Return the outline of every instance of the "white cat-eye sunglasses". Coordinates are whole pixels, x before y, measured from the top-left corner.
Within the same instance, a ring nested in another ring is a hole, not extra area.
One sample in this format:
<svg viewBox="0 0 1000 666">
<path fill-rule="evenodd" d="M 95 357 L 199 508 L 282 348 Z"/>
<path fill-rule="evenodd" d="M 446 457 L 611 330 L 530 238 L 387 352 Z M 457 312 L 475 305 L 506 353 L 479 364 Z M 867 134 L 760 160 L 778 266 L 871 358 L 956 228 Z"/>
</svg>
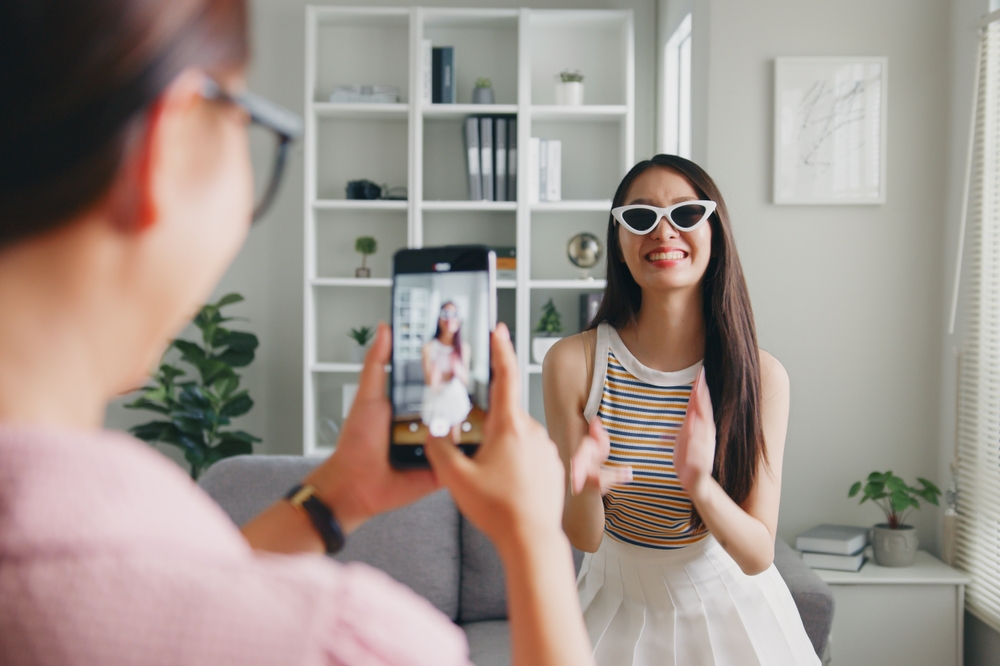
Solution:
<svg viewBox="0 0 1000 666">
<path fill-rule="evenodd" d="M 663 208 L 640 204 L 629 205 L 614 208 L 611 212 L 614 218 L 630 232 L 637 235 L 646 235 L 656 228 L 660 219 L 665 217 L 674 228 L 682 232 L 690 232 L 696 229 L 706 221 L 717 208 L 716 202 L 707 200 L 692 200 L 678 203 L 669 207 Z"/>
</svg>

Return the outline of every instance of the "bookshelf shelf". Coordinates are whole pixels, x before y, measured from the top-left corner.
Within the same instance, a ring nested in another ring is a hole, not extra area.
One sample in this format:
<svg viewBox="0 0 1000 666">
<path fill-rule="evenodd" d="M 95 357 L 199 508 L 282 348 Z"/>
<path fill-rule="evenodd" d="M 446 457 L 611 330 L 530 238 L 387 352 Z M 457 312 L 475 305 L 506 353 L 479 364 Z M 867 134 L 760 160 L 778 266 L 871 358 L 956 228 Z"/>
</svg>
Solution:
<svg viewBox="0 0 1000 666">
<path fill-rule="evenodd" d="M 423 201 L 421 204 L 421 209 L 427 211 L 506 211 L 513 212 L 517 210 L 517 202 L 477 201 L 435 201 Z"/>
<path fill-rule="evenodd" d="M 541 397 L 541 366 L 530 359 L 532 331 L 546 301 L 553 298 L 572 334 L 585 294 L 604 289 L 604 280 L 569 279 L 580 274 L 566 259 L 565 244 L 572 235 L 584 230 L 603 235 L 612 201 L 590 197 L 610 194 L 634 161 L 634 45 L 632 12 L 615 10 L 562 10 L 398 7 L 394 8 L 309 6 L 306 10 L 304 290 L 303 453 L 312 456 L 328 456 L 335 442 L 330 425 L 341 426 L 343 397 L 362 366 L 353 362 L 350 329 L 388 319 L 391 309 L 391 257 L 398 248 L 475 242 L 496 247 L 516 247 L 517 270 L 497 281 L 498 318 L 511 328 L 523 383 L 522 402 L 536 418 L 544 419 Z M 517 191 L 515 201 L 469 201 L 464 127 L 467 116 L 516 116 Z M 527 177 L 531 137 L 562 140 L 562 202 L 529 203 Z M 454 48 L 456 104 L 431 104 L 424 101 L 423 42 L 426 38 L 434 45 Z M 345 104 L 327 102 L 335 86 L 347 84 L 390 85 L 400 89 L 400 104 Z M 408 189 L 409 200 L 343 200 L 345 182 L 362 178 Z M 556 106 L 554 91 L 559 72 L 569 66 L 586 74 L 585 106 Z M 379 250 L 367 260 L 375 278 L 352 278 L 361 258 L 353 251 L 355 238 L 364 235 L 376 237 Z M 476 78 L 490 78 L 497 104 L 470 104 Z"/>
<path fill-rule="evenodd" d="M 347 287 L 370 288 L 389 288 L 393 285 L 391 278 L 315 278 L 310 280 L 310 284 L 315 287 Z"/>
<path fill-rule="evenodd" d="M 363 366 L 359 363 L 316 363 L 311 367 L 311 372 L 316 373 L 360 373 Z"/>
<path fill-rule="evenodd" d="M 568 279 L 564 280 L 531 280 L 529 285 L 532 290 L 603 290 L 606 285 L 606 280 L 602 279 Z"/>
<path fill-rule="evenodd" d="M 516 114 L 519 107 L 515 104 L 431 104 L 423 106 L 423 116 L 430 119 L 463 117 L 467 115 L 489 115 Z"/>
<path fill-rule="evenodd" d="M 569 106 L 545 105 L 543 106 L 533 106 L 531 112 L 533 119 L 537 121 L 619 121 L 625 119 L 629 108 L 624 105 L 591 105 Z"/>
<path fill-rule="evenodd" d="M 401 103 L 389 104 L 341 103 L 315 102 L 311 105 L 314 113 L 320 118 L 360 119 L 371 120 L 381 118 L 391 120 L 406 119 L 411 105 Z"/>
<path fill-rule="evenodd" d="M 405 211 L 409 208 L 407 200 L 370 200 L 348 199 L 319 199 L 312 202 L 312 207 L 317 210 L 372 210 Z"/>
</svg>

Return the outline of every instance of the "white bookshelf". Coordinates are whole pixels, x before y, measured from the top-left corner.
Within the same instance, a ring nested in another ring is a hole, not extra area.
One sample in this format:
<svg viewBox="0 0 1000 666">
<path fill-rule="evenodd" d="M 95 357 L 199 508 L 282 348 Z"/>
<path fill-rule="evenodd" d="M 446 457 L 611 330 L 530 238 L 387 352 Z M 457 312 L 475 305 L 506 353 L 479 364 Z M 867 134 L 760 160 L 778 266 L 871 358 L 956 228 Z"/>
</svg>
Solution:
<svg viewBox="0 0 1000 666">
<path fill-rule="evenodd" d="M 604 240 L 612 193 L 634 161 L 634 62 L 633 19 L 630 11 L 435 8 L 329 7 L 307 7 L 305 44 L 306 70 L 304 325 L 304 454 L 325 456 L 333 450 L 330 424 L 342 425 L 341 393 L 345 384 L 356 383 L 360 367 L 350 356 L 349 329 L 389 319 L 391 308 L 391 256 L 399 248 L 459 243 L 517 246 L 517 278 L 498 280 L 499 318 L 512 328 L 524 384 L 521 398 L 536 418 L 541 418 L 541 367 L 530 358 L 532 330 L 547 299 L 555 301 L 568 334 L 577 331 L 579 294 L 604 289 L 603 260 L 587 280 L 565 257 L 566 244 L 573 234 L 588 230 Z M 462 123 L 469 114 L 517 115 L 518 190 L 515 202 L 468 201 Z M 531 136 L 563 140 L 562 180 L 563 202 L 527 203 L 527 146 Z M 425 104 L 422 98 L 421 39 L 454 48 L 458 104 Z M 395 85 L 401 89 L 400 104 L 335 104 L 328 101 L 334 86 L 343 84 Z M 345 199 L 345 182 L 363 178 L 408 189 L 408 200 L 357 201 Z M 578 107 L 555 106 L 555 76 L 563 69 L 577 69 L 585 74 L 586 105 Z M 354 278 L 360 257 L 353 252 L 354 239 L 362 234 L 376 237 L 379 251 L 367 259 L 372 278 Z M 469 104 L 475 78 L 491 78 L 497 104 Z"/>
</svg>

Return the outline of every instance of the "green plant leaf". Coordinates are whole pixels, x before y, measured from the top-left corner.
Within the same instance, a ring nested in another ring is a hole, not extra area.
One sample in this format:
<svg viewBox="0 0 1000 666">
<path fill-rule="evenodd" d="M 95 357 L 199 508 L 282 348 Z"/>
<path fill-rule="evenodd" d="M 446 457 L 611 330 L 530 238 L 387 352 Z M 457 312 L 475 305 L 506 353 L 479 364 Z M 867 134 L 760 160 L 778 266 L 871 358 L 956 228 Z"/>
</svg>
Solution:
<svg viewBox="0 0 1000 666">
<path fill-rule="evenodd" d="M 942 494 L 941 493 L 940 489 L 932 482 L 922 477 L 918 477 L 917 480 L 924 488 L 926 490 L 936 495 Z"/>
<path fill-rule="evenodd" d="M 153 421 L 143 424 L 134 426 L 128 430 L 134 437 L 150 443 L 160 441 L 169 442 L 175 440 L 178 434 L 176 427 L 171 421 Z"/>
<path fill-rule="evenodd" d="M 865 485 L 864 490 L 865 494 L 875 499 L 878 499 L 885 496 L 884 490 L 885 484 L 879 480 L 880 481 L 870 481 Z"/>
<path fill-rule="evenodd" d="M 853 497 L 860 491 L 862 487 L 862 483 L 860 481 L 854 483 L 851 487 L 849 491 L 848 498 Z"/>
<path fill-rule="evenodd" d="M 220 398 L 225 399 L 229 397 L 238 387 L 240 381 L 238 376 L 234 373 L 221 377 L 215 381 L 213 387 L 216 393 Z"/>
<path fill-rule="evenodd" d="M 255 354 L 252 352 L 245 352 L 229 349 L 215 358 L 220 361 L 232 367 L 244 367 L 248 365 L 254 360 Z"/>
<path fill-rule="evenodd" d="M 253 406 L 254 402 L 249 396 L 247 391 L 241 391 L 225 402 L 221 410 L 221 414 L 227 417 L 234 418 L 242 415 L 248 412 Z"/>
<path fill-rule="evenodd" d="M 223 296 L 219 301 L 214 304 L 216 308 L 220 309 L 225 306 L 244 301 L 245 300 L 243 296 L 236 292 L 232 292 Z"/>
<path fill-rule="evenodd" d="M 890 505 L 894 513 L 901 513 L 911 506 L 912 506 L 914 501 L 905 490 L 897 490 L 892 493 L 890 497 Z"/>
<path fill-rule="evenodd" d="M 177 339 L 173 341 L 173 346 L 179 350 L 184 358 L 197 367 L 207 358 L 205 352 L 201 346 L 188 340 Z"/>
<path fill-rule="evenodd" d="M 154 402 L 141 397 L 131 403 L 125 404 L 124 407 L 128 409 L 143 409 L 166 415 L 171 414 L 171 408 L 165 405 Z"/>
<path fill-rule="evenodd" d="M 207 359 L 198 367 L 202 378 L 203 385 L 211 385 L 219 379 L 234 375 L 233 371 L 229 364 L 223 358 L 224 354 L 218 357 Z"/>
<path fill-rule="evenodd" d="M 207 465 L 211 465 L 221 459 L 238 455 L 248 455 L 253 453 L 252 444 L 239 439 L 231 438 L 224 439 L 217 445 L 209 449 L 205 460 Z"/>
<path fill-rule="evenodd" d="M 890 476 L 885 482 L 886 488 L 891 492 L 906 491 L 908 488 L 907 484 L 901 478 L 894 476 Z"/>
<path fill-rule="evenodd" d="M 231 331 L 219 328 L 220 334 L 217 339 L 216 346 L 227 346 L 231 351 L 244 352 L 253 352 L 259 345 L 259 341 L 256 335 L 248 332 L 238 331 Z"/>
</svg>

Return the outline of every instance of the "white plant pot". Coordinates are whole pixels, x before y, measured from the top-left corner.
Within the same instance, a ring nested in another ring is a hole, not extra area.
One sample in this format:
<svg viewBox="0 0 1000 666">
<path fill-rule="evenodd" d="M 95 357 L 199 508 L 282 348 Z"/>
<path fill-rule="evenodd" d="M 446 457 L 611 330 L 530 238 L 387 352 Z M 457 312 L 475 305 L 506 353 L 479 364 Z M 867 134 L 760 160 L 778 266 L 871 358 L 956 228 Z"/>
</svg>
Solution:
<svg viewBox="0 0 1000 666">
<path fill-rule="evenodd" d="M 545 356 L 555 343 L 562 339 L 561 337 L 546 337 L 540 336 L 534 338 L 532 342 L 532 355 L 535 363 L 540 365 L 543 361 Z"/>
<path fill-rule="evenodd" d="M 574 106 L 583 105 L 584 101 L 584 83 L 579 81 L 565 82 L 560 81 L 555 84 L 556 105 Z"/>
<path fill-rule="evenodd" d="M 353 363 L 363 363 L 369 347 L 365 346 L 353 345 L 351 348 L 351 359 Z"/>
</svg>

